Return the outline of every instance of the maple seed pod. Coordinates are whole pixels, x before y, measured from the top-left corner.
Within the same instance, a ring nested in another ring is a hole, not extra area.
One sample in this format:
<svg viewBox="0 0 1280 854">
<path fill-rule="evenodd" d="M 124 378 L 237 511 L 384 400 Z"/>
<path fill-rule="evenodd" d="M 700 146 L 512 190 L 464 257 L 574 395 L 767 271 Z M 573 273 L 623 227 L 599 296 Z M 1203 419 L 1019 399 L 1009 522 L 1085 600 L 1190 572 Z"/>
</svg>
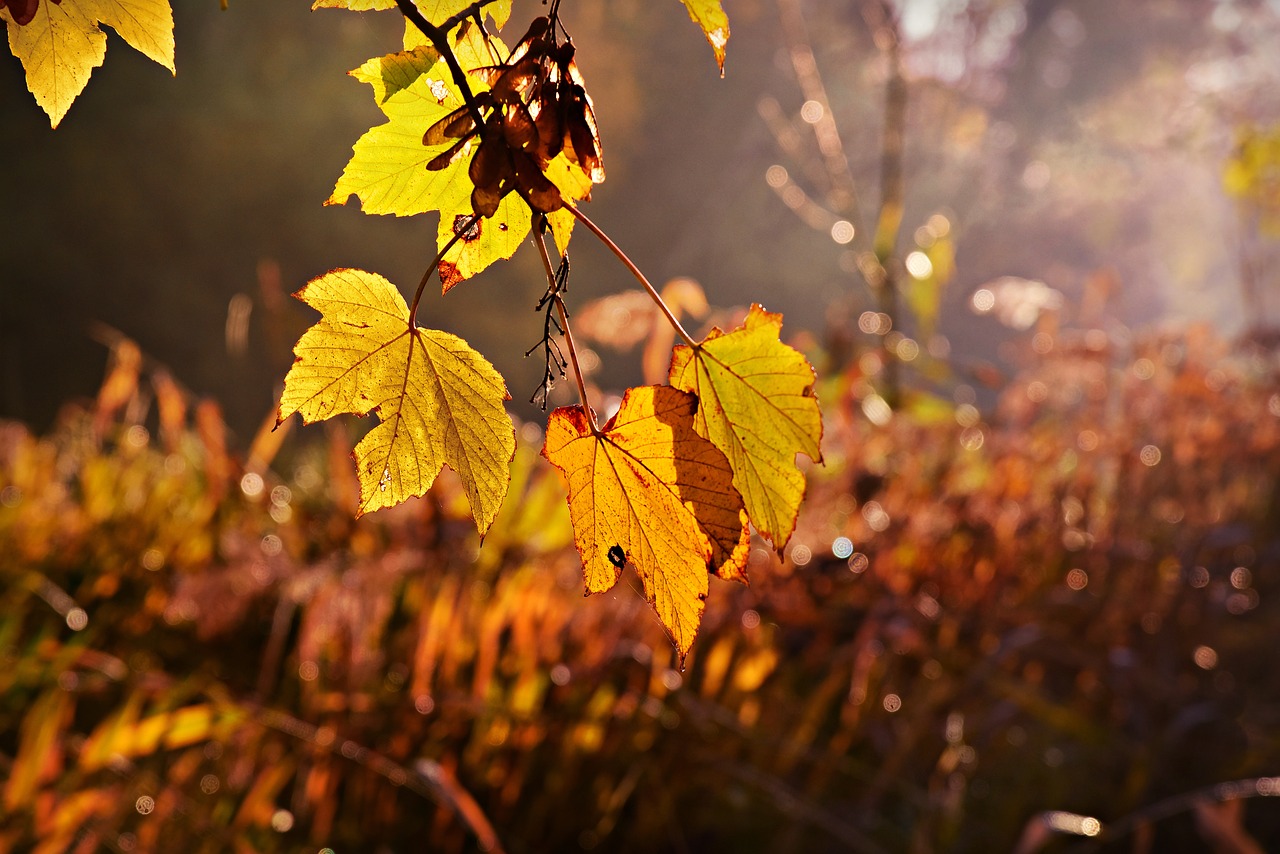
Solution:
<svg viewBox="0 0 1280 854">
<path fill-rule="evenodd" d="M 510 150 L 507 146 L 501 130 L 501 119 L 495 116 L 486 123 L 479 148 L 472 160 L 469 169 L 469 176 L 475 186 L 472 195 L 473 210 L 482 216 L 491 217 L 497 210 L 502 198 L 514 188 L 512 180 L 515 176 Z"/>
<path fill-rule="evenodd" d="M 542 213 L 550 213 L 563 208 L 563 198 L 558 188 L 545 176 L 536 162 L 530 155 L 520 151 L 512 152 L 511 157 L 515 170 L 516 178 L 521 195 L 529 203 L 532 208 Z"/>
<path fill-rule="evenodd" d="M 505 138 L 511 148 L 521 150 L 529 150 L 534 149 L 538 141 L 538 132 L 529 108 L 522 103 L 517 102 L 504 106 L 502 127 Z"/>
<path fill-rule="evenodd" d="M 439 145 L 454 139 L 467 139 L 477 131 L 474 119 L 468 107 L 463 105 L 436 122 L 428 128 L 423 137 L 423 144 L 427 146 Z"/>
<path fill-rule="evenodd" d="M 444 152 L 429 161 L 426 167 L 428 171 L 439 171 L 444 169 L 460 158 L 464 154 L 464 150 L 471 137 L 469 136 L 458 140 L 457 142 Z"/>
<path fill-rule="evenodd" d="M 560 153 L 563 148 L 564 124 L 556 94 L 558 85 L 549 81 L 542 84 L 539 95 L 530 106 L 530 110 L 533 115 L 538 137 L 536 152 L 540 163 L 544 165 Z"/>
<path fill-rule="evenodd" d="M 604 181 L 605 175 L 601 157 L 595 118 L 585 91 L 575 86 L 567 103 L 565 151 L 590 177 L 593 183 L 600 183 Z"/>
<path fill-rule="evenodd" d="M 22 26 L 28 24 L 34 17 L 38 9 L 39 0 L 0 0 L 0 8 L 8 8 L 15 24 Z"/>
</svg>

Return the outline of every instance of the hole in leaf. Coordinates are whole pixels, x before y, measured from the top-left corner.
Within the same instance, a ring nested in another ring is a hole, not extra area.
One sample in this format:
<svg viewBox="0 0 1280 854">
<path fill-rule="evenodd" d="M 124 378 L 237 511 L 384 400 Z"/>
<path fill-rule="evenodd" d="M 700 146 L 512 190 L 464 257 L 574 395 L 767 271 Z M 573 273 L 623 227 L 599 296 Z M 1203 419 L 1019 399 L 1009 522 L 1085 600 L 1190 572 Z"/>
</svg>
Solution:
<svg viewBox="0 0 1280 854">
<path fill-rule="evenodd" d="M 624 568 L 626 563 L 626 555 L 620 545 L 616 544 L 608 549 L 607 556 L 610 561 L 616 568 L 620 570 Z"/>
</svg>

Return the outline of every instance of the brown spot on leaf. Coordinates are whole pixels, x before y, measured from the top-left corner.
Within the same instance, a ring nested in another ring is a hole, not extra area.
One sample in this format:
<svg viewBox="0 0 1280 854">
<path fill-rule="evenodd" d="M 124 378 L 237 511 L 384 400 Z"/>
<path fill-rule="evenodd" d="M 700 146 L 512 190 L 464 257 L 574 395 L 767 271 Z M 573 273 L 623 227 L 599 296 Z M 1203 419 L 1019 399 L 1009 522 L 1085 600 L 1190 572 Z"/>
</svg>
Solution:
<svg viewBox="0 0 1280 854">
<path fill-rule="evenodd" d="M 459 236 L 463 242 L 470 243 L 479 239 L 482 232 L 483 223 L 482 219 L 473 215 L 463 214 L 457 214 L 455 218 L 452 228 L 455 235 Z"/>
<path fill-rule="evenodd" d="M 624 568 L 626 563 L 626 556 L 624 551 L 619 544 L 615 544 L 608 549 L 607 556 L 611 563 L 620 570 Z"/>
<path fill-rule="evenodd" d="M 458 270 L 457 265 L 451 262 L 442 260 L 438 266 L 438 270 L 442 285 L 442 293 L 446 292 L 456 285 L 463 281 L 463 277 Z"/>
</svg>

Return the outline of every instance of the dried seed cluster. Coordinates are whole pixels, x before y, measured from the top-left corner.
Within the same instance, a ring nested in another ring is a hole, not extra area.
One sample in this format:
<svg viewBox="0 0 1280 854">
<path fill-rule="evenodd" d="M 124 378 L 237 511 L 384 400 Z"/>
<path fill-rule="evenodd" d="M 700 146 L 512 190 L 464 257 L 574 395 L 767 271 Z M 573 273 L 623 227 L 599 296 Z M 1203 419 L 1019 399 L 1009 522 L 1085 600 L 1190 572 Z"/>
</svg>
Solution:
<svg viewBox="0 0 1280 854">
<path fill-rule="evenodd" d="M 435 146 L 454 140 L 452 145 L 428 164 L 430 170 L 441 170 L 469 151 L 468 144 L 477 135 L 480 141 L 470 163 L 469 176 L 474 185 L 472 203 L 475 212 L 486 217 L 494 215 L 502 198 L 514 190 L 535 210 L 546 214 L 564 207 L 560 191 L 543 173 L 549 162 L 562 152 L 594 183 L 602 182 L 605 176 L 596 121 L 590 99 L 574 59 L 575 49 L 570 39 L 557 44 L 555 21 L 545 15 L 534 20 L 505 63 L 474 70 L 491 88 L 475 96 L 483 124 L 478 124 L 472 110 L 465 104 L 431 126 L 423 136 L 424 145 Z"/>
</svg>

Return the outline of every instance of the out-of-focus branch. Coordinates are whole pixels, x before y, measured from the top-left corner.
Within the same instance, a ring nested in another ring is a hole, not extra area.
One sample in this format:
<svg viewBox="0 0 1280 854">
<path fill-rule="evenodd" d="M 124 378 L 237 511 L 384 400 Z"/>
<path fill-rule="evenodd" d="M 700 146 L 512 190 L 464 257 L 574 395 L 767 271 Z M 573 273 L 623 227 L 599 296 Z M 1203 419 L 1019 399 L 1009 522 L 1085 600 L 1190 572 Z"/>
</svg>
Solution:
<svg viewBox="0 0 1280 854">
<path fill-rule="evenodd" d="M 902 66 L 900 33 L 896 16 L 888 0 L 875 0 L 865 6 L 865 14 L 876 44 L 882 54 L 885 65 L 885 113 L 882 133 L 880 183 L 881 195 L 880 210 L 874 238 L 874 252 L 883 272 L 883 277 L 876 291 L 880 309 L 896 324 L 898 320 L 897 291 L 899 268 L 896 252 L 903 213 L 905 190 L 903 159 L 908 92 Z M 889 347 L 887 335 L 882 341 L 885 400 L 893 408 L 897 408 L 900 397 L 900 375 L 897 354 Z"/>
<path fill-rule="evenodd" d="M 778 7 L 789 56 L 804 98 L 820 106 L 821 114 L 812 124 L 829 183 L 828 206 L 854 223 L 857 232 L 861 232 L 860 211 L 854 180 L 845 151 L 816 61 L 798 0 L 778 0 Z"/>
</svg>

